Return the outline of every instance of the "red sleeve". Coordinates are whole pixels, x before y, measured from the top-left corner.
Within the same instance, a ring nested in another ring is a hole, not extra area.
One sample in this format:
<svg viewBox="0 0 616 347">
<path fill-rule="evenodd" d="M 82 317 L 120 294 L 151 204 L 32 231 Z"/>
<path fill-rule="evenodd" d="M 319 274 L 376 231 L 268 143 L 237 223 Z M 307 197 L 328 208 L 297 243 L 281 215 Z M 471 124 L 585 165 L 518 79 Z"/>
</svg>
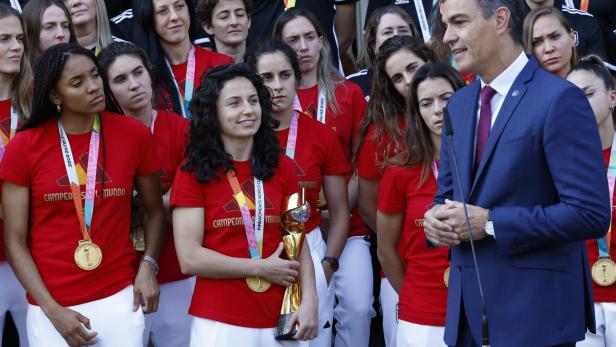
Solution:
<svg viewBox="0 0 616 347">
<path fill-rule="evenodd" d="M 193 172 L 184 171 L 180 166 L 175 176 L 171 191 L 170 202 L 170 209 L 178 206 L 183 207 L 204 207 L 204 200 L 202 192 L 202 184 L 198 182 Z"/>
<path fill-rule="evenodd" d="M 188 132 L 190 127 L 190 122 L 189 120 L 178 115 L 174 114 L 177 118 L 178 125 L 176 128 L 177 133 L 175 139 L 176 158 L 179 159 L 175 166 L 179 167 L 185 157 L 186 148 L 188 136 Z"/>
<path fill-rule="evenodd" d="M 331 128 L 323 126 L 322 128 L 327 141 L 326 154 L 324 165 L 323 174 L 332 176 L 339 175 L 345 175 L 350 172 L 350 164 L 344 153 L 342 146 L 335 133 Z"/>
<path fill-rule="evenodd" d="M 30 179 L 31 167 L 29 157 L 30 149 L 28 138 L 28 133 L 23 132 L 19 132 L 8 144 L 0 165 L 0 179 L 25 187 L 30 187 Z"/>
<path fill-rule="evenodd" d="M 373 134 L 374 134 L 372 125 L 368 131 L 366 136 L 361 146 L 358 154 L 357 163 L 358 176 L 364 178 L 376 180 L 380 179 L 382 175 L 382 170 L 378 168 L 376 163 L 377 159 L 376 152 L 377 154 L 377 147 L 374 141 Z"/>
<path fill-rule="evenodd" d="M 408 175 L 404 173 L 404 169 L 393 166 L 388 166 L 378 186 L 377 205 L 377 210 L 382 212 L 391 214 L 404 213 L 406 206 L 406 194 L 408 182 Z"/>
<path fill-rule="evenodd" d="M 367 107 L 367 103 L 364 95 L 360 88 L 355 84 L 352 85 L 356 88 L 353 88 L 353 93 L 352 97 L 354 109 L 353 139 L 357 139 L 359 134 L 360 125 L 363 118 L 365 114 Z"/>
<path fill-rule="evenodd" d="M 136 172 L 136 176 L 146 176 L 158 172 L 160 169 L 160 165 L 156 151 L 155 139 L 148 128 L 140 124 L 135 131 L 138 141 L 138 152 L 139 160 Z"/>
</svg>

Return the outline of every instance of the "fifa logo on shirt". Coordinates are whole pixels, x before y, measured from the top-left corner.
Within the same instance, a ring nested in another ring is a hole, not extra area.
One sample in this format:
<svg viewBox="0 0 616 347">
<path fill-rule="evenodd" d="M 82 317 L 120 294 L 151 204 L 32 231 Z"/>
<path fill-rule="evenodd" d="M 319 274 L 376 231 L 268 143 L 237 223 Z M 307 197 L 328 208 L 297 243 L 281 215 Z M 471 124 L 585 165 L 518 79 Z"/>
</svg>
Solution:
<svg viewBox="0 0 616 347">
<path fill-rule="evenodd" d="M 76 166 L 76 170 L 80 186 L 86 184 L 87 163 L 88 159 L 88 151 L 80 156 Z M 96 183 L 103 183 L 103 176 L 105 184 L 113 182 L 111 178 L 103 168 L 101 164 L 97 163 Z M 65 173 L 61 178 L 56 181 L 59 186 L 71 186 L 67 175 Z"/>
<path fill-rule="evenodd" d="M 250 210 L 255 210 L 254 182 L 250 179 L 251 180 L 246 180 L 240 184 L 241 189 L 245 196 Z M 241 211 L 237 203 L 232 194 L 230 194 L 230 198 L 228 202 L 223 207 L 226 212 L 232 212 Z M 266 195 L 264 198 L 264 209 L 272 209 L 274 206 Z"/>
</svg>

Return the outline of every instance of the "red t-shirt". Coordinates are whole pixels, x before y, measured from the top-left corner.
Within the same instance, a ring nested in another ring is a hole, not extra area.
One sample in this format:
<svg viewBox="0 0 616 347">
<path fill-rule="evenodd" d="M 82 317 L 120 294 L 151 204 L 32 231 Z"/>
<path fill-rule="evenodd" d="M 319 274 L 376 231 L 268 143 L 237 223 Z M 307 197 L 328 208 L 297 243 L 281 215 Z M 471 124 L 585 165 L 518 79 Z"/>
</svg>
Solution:
<svg viewBox="0 0 616 347">
<path fill-rule="evenodd" d="M 345 80 L 342 84 L 337 86 L 335 92 L 336 100 L 338 107 L 338 111 L 336 114 L 329 106 L 326 111 L 326 120 L 325 124 L 331 127 L 335 131 L 342 146 L 346 158 L 350 161 L 353 149 L 359 130 L 360 123 L 364 115 L 367 104 L 364 95 L 359 86 L 349 81 Z M 303 109 L 307 111 L 314 116 L 318 106 L 318 84 L 311 87 L 303 89 L 297 89 L 297 94 Z M 350 227 L 348 237 L 370 235 L 370 231 L 361 218 L 356 208 L 351 210 Z"/>
<path fill-rule="evenodd" d="M 204 48 L 196 46 L 195 49 L 195 71 L 194 90 L 196 90 L 199 85 L 203 75 L 206 71 L 213 67 L 225 64 L 232 64 L 235 62 L 229 56 L 219 53 L 210 51 Z M 187 66 L 187 62 L 175 65 L 171 65 L 171 69 L 182 94 L 183 97 L 185 93 L 185 87 Z"/>
<path fill-rule="evenodd" d="M 380 180 L 383 175 L 384 167 L 386 160 L 391 158 L 400 152 L 395 143 L 388 134 L 384 133 L 377 138 L 375 135 L 377 129 L 375 124 L 371 124 L 368 128 L 365 138 L 358 153 L 357 164 L 358 176 L 364 178 L 374 180 Z M 406 127 L 406 123 L 403 117 L 400 122 L 400 129 L 403 134 Z"/>
<path fill-rule="evenodd" d="M 404 224 L 401 238 L 398 244 L 398 251 L 407 265 L 406 272 L 398 303 L 400 319 L 416 324 L 436 326 L 444 326 L 445 322 L 447 291 L 443 277 L 445 270 L 449 265 L 448 249 L 444 247 L 432 249 L 426 247 L 426 241 L 423 228 L 423 216 L 433 201 L 433 197 L 437 190 L 436 180 L 431 173 L 423 184 L 419 185 L 421 176 L 422 166 L 416 166 L 409 168 L 394 166 L 388 166 L 378 188 L 378 210 L 384 213 L 393 214 L 399 214 L 404 213 Z"/>
<path fill-rule="evenodd" d="M 233 60 L 228 56 L 220 53 L 214 52 L 198 46 L 195 46 L 195 71 L 194 90 L 196 90 L 200 83 L 202 76 L 208 69 L 224 64 L 234 64 Z M 154 105 L 156 109 L 173 112 L 173 108 L 170 95 L 162 88 L 159 87 L 155 89 Z M 183 98 L 184 92 L 187 66 L 187 62 L 175 65 L 170 65 L 173 73 Z"/>
<path fill-rule="evenodd" d="M 70 306 L 89 302 L 110 296 L 132 283 L 135 274 L 134 261 L 136 254 L 129 236 L 132 189 L 136 177 L 156 173 L 160 168 L 155 150 L 154 140 L 148 129 L 138 121 L 128 117 L 106 112 L 101 116 L 103 137 L 99 153 L 95 203 L 90 233 L 92 241 L 102 249 L 102 261 L 98 268 L 88 271 L 80 269 L 75 263 L 74 252 L 82 236 L 62 155 L 56 117 L 36 128 L 17 133 L 16 137 L 10 142 L 0 167 L 0 179 L 29 188 L 30 198 L 29 221 L 29 248 L 43 282 L 56 301 L 63 306 Z M 81 187 L 82 196 L 85 196 L 85 185 L 90 137 L 89 133 L 68 136 Z M 29 303 L 36 304 L 34 300 L 28 296 Z M 102 181 L 105 177 L 103 190 Z"/>
<path fill-rule="evenodd" d="M 0 133 L 1 141 L 3 141 L 5 148 L 9 141 L 10 135 L 10 110 L 11 106 L 10 99 L 0 100 Z M 3 227 L 3 221 L 0 217 L 0 263 L 7 260 L 5 252 L 4 242 Z M 0 198 L 2 193 L 2 186 L 0 183 Z"/>
<path fill-rule="evenodd" d="M 308 116 L 301 114 L 298 123 L 298 132 L 295 150 L 294 164 L 299 180 L 299 188 L 306 188 L 306 199 L 311 207 L 311 216 L 304 226 L 308 233 L 321 224 L 320 212 L 316 208 L 323 180 L 323 176 L 327 175 L 332 176 L 348 174 L 350 167 L 335 133 L 329 128 Z M 275 132 L 282 148 L 286 148 L 289 132 L 289 128 Z"/>
<path fill-rule="evenodd" d="M 156 143 L 156 150 L 161 167 L 160 169 L 161 191 L 164 195 L 170 189 L 177 170 L 180 166 L 184 159 L 187 134 L 190 124 L 189 120 L 182 117 L 174 113 L 170 113 L 162 111 L 158 111 L 153 133 Z M 160 268 L 158 276 L 159 283 L 165 283 L 190 277 L 182 274 L 175 249 L 172 224 L 168 224 L 166 236 L 158 261 Z"/>
<path fill-rule="evenodd" d="M 606 287 L 598 285 L 592 280 L 594 301 L 597 302 L 616 302 L 616 283 Z M 614 206 L 616 206 L 616 200 L 612 195 L 612 225 L 610 249 L 610 253 L 612 260 L 616 260 L 616 234 L 614 227 L 616 220 L 616 215 L 614 212 Z M 589 259 L 589 265 L 592 269 L 592 265 L 598 260 L 599 255 L 597 241 L 596 239 L 586 241 Z M 611 148 L 603 150 L 605 166 L 608 167 L 611 152 Z"/>
<path fill-rule="evenodd" d="M 250 258 L 244 226 L 239 208 L 233 197 L 233 189 L 224 174 L 219 179 L 203 184 L 198 182 L 194 173 L 179 170 L 176 175 L 172 189 L 171 202 L 172 207 L 195 207 L 204 209 L 204 231 L 203 246 L 228 256 L 240 258 Z M 254 328 L 271 328 L 276 326 L 280 312 L 284 290 L 282 286 L 273 284 L 268 290 L 262 293 L 253 292 L 248 288 L 245 278 L 227 279 L 222 280 L 198 277 L 189 311 L 191 315 L 233 325 Z M 262 250 L 264 259 L 274 253 L 282 239 L 280 218 L 283 201 L 292 194 L 298 191 L 298 183 L 295 167 L 292 161 L 283 155 L 273 177 L 264 183 L 265 226 Z M 236 175 L 248 202 L 254 219 L 254 178 L 251 173 L 251 161 L 235 161 Z"/>
</svg>

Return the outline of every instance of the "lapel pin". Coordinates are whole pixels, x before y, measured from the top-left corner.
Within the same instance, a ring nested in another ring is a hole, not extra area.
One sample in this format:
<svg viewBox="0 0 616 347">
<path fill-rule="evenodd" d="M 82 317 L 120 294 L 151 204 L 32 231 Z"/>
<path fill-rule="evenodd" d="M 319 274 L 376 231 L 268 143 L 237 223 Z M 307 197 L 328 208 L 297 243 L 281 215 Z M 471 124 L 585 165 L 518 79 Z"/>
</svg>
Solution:
<svg viewBox="0 0 616 347">
<path fill-rule="evenodd" d="M 518 90 L 514 90 L 512 93 L 513 98 L 514 97 L 517 97 L 519 95 L 519 91 Z"/>
</svg>

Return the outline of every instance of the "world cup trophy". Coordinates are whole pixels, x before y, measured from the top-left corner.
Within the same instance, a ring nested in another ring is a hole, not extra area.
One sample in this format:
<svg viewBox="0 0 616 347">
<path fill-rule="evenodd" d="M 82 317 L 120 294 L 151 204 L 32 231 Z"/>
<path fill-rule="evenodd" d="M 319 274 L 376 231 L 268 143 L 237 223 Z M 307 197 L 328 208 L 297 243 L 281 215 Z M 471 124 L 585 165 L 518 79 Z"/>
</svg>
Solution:
<svg viewBox="0 0 616 347">
<path fill-rule="evenodd" d="M 295 193 L 287 199 L 287 206 L 283 206 L 282 211 L 284 211 L 281 216 L 282 236 L 284 247 L 289 260 L 298 260 L 301 249 L 303 244 L 305 232 L 304 223 L 309 219 L 310 213 L 310 206 L 305 199 L 305 192 L 303 188 L 300 193 Z M 299 276 L 291 285 L 286 288 L 283 299 L 281 313 L 278 322 L 276 334 L 276 339 L 283 340 L 294 340 L 293 336 L 297 333 L 299 326 L 297 323 L 288 330 L 287 327 L 292 315 L 298 308 L 301 302 L 300 280 Z"/>
</svg>

